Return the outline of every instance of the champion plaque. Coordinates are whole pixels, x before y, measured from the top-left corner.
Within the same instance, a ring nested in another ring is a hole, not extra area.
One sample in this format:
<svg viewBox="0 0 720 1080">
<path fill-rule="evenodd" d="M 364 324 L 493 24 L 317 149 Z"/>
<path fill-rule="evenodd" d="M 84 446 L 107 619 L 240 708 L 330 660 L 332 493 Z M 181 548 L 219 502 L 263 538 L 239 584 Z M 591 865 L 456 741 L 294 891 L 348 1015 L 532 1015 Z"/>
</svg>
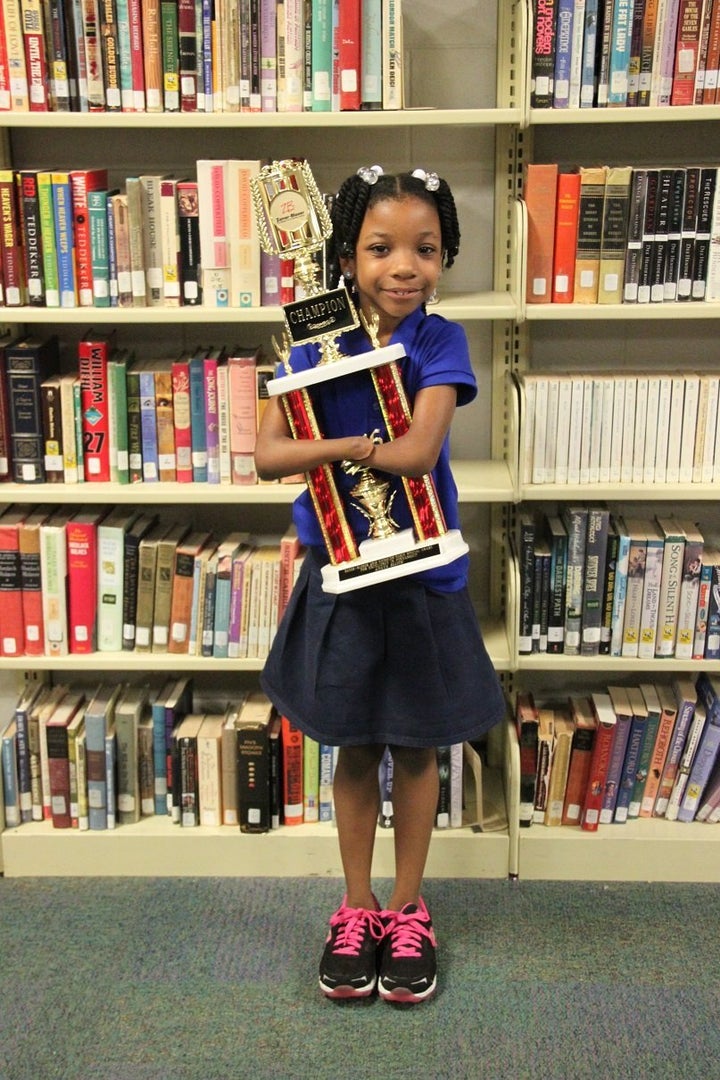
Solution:
<svg viewBox="0 0 720 1080">
<path fill-rule="evenodd" d="M 361 355 L 343 356 L 337 338 L 343 333 L 358 326 L 361 319 L 344 284 L 333 290 L 323 290 L 315 257 L 333 233 L 329 214 L 307 163 L 288 159 L 265 166 L 251 183 L 261 245 L 266 253 L 294 259 L 294 276 L 303 288 L 304 298 L 284 306 L 285 327 L 282 343 L 272 342 L 287 374 L 268 383 L 268 394 L 280 397 L 294 439 L 323 439 L 310 392 L 321 395 L 323 384 L 366 370 L 371 377 L 390 440 L 405 434 L 412 417 L 398 366 L 405 354 L 402 345 L 379 346 L 376 322 L 361 320 L 373 347 Z M 469 550 L 458 529 L 448 531 L 432 477 L 402 477 L 402 494 L 388 478 L 355 461 L 317 467 L 306 473 L 306 481 L 330 561 L 322 570 L 323 590 L 332 593 L 345 592 L 450 563 Z M 349 498 L 368 524 L 366 538 L 357 538 L 348 521 L 346 507 L 338 489 L 336 469 L 353 478 Z M 293 373 L 290 357 L 292 346 L 317 342 L 321 356 L 315 368 Z M 392 517 L 393 502 L 397 496 L 406 497 L 414 527 L 400 530 Z M 379 432 L 371 432 L 370 437 L 382 442 Z"/>
</svg>

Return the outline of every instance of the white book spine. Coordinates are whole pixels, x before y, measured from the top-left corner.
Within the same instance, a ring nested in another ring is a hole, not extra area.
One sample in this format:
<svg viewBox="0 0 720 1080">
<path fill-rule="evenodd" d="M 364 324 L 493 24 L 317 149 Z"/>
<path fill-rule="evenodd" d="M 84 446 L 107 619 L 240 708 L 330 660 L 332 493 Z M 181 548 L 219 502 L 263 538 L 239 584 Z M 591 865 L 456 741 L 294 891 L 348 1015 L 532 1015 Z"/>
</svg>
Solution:
<svg viewBox="0 0 720 1080">
<path fill-rule="evenodd" d="M 665 479 L 668 484 L 677 484 L 679 480 L 685 391 L 685 377 L 680 375 L 671 376 L 671 387 L 667 450 L 666 474 Z"/>
<path fill-rule="evenodd" d="M 521 411 L 521 461 L 520 466 L 522 485 L 530 484 L 532 480 L 533 456 L 535 422 L 536 378 L 532 375 L 527 374 L 521 377 L 520 391 L 521 397 L 520 407 Z"/>
<path fill-rule="evenodd" d="M 558 409 L 555 469 L 555 482 L 559 484 L 566 484 L 568 480 L 568 463 L 572 399 L 572 382 L 569 377 L 563 376 L 559 378 Z"/>
<path fill-rule="evenodd" d="M 102 525 L 98 526 L 98 588 L 97 637 L 98 651 L 122 651 L 122 629 L 124 570 L 124 529 Z"/>
<path fill-rule="evenodd" d="M 714 475 L 715 450 L 718 428 L 718 400 L 720 388 L 720 380 L 718 376 L 708 376 L 709 385 L 706 424 L 701 467 L 701 483 L 712 483 Z"/>
<path fill-rule="evenodd" d="M 692 477 L 692 482 L 697 483 L 701 482 L 702 477 L 703 459 L 707 426 L 709 414 L 711 377 L 703 374 L 699 380 L 699 390 L 696 427 L 694 443 Z"/>
<path fill-rule="evenodd" d="M 671 657 L 675 654 L 682 579 L 683 558 L 685 542 L 671 535 L 665 540 L 662 562 L 662 572 L 660 589 L 655 655 L 661 657 Z"/>
<path fill-rule="evenodd" d="M 606 377 L 600 380 L 602 385 L 602 413 L 598 478 L 599 483 L 608 483 L 610 479 L 611 462 L 613 439 L 613 425 L 614 419 L 613 415 L 615 379 L 611 377 Z"/>
<path fill-rule="evenodd" d="M 720 197 L 716 194 L 714 201 L 706 280 L 705 301 L 720 301 Z M 717 184 L 720 179 L 720 168 L 716 181 L 716 191 L 717 193 Z"/>
<path fill-rule="evenodd" d="M 631 483 L 633 476 L 633 462 L 637 381 L 636 377 L 627 377 L 625 381 L 625 397 L 624 420 L 622 439 L 621 478 L 621 483 Z"/>
<path fill-rule="evenodd" d="M 590 463 L 593 428 L 593 381 L 588 379 L 585 384 L 583 399 L 582 424 L 580 451 L 579 484 L 588 484 L 590 480 Z"/>
<path fill-rule="evenodd" d="M 559 377 L 549 377 L 548 382 L 547 413 L 545 451 L 545 483 L 556 483 L 556 461 L 559 394 Z"/>
<path fill-rule="evenodd" d="M 684 484 L 692 482 L 694 453 L 699 397 L 699 375 L 688 375 L 685 381 L 685 388 L 680 457 L 678 482 Z"/>
<path fill-rule="evenodd" d="M 660 376 L 658 380 L 659 386 L 657 412 L 657 423 L 655 469 L 655 483 L 665 483 L 667 476 L 667 467 L 670 415 L 672 384 L 670 376 Z"/>
<path fill-rule="evenodd" d="M 637 379 L 637 387 L 635 409 L 635 420 L 632 475 L 632 481 L 637 484 L 642 484 L 644 477 L 645 441 L 648 398 L 648 378 L 640 375 Z"/>
<path fill-rule="evenodd" d="M 625 408 L 625 379 L 621 377 L 613 377 L 613 389 L 612 432 L 609 482 L 614 483 L 619 483 L 621 479 L 622 452 Z"/>
<path fill-rule="evenodd" d="M 604 402 L 604 379 L 597 378 L 592 381 L 592 401 L 591 426 L 588 469 L 589 473 L 589 483 L 595 484 L 599 482 Z"/>
<path fill-rule="evenodd" d="M 568 458 L 568 484 L 576 484 L 580 482 L 580 458 L 583 420 L 585 387 L 585 379 L 580 376 L 573 376 L 572 381 L 570 428 Z"/>
<path fill-rule="evenodd" d="M 533 455 L 532 483 L 537 485 L 545 483 L 545 451 L 547 432 L 548 377 L 538 377 L 536 384 L 535 415 Z"/>
<path fill-rule="evenodd" d="M 645 433 L 645 442 L 643 464 L 643 482 L 652 484 L 656 481 L 656 460 L 658 445 L 658 416 L 660 383 L 659 376 L 649 376 L 648 381 L 648 386 Z"/>
</svg>

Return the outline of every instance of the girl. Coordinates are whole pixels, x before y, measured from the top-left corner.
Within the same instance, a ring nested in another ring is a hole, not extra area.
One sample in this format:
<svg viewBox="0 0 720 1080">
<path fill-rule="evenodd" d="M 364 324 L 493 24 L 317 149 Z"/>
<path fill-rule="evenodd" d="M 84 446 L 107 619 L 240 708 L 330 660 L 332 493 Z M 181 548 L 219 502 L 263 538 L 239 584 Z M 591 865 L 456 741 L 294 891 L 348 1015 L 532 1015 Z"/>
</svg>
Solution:
<svg viewBox="0 0 720 1080">
<path fill-rule="evenodd" d="M 335 596 L 321 591 L 321 568 L 327 557 L 308 492 L 296 499 L 293 518 L 308 553 L 260 681 L 278 710 L 317 742 L 340 746 L 334 780 L 334 803 L 346 893 L 333 917 L 320 964 L 320 988 L 330 998 L 367 997 L 376 987 L 384 1000 L 414 1003 L 431 997 L 436 989 L 436 944 L 430 916 L 420 892 L 438 801 L 437 747 L 479 737 L 500 719 L 505 709 L 501 689 L 484 647 L 467 589 L 467 556 L 448 565 Z M 412 525 L 400 478 L 432 473 L 449 530 L 458 527 L 457 491 L 449 467 L 449 429 L 456 405 L 471 402 L 477 391 L 463 329 L 426 310 L 444 266 L 451 267 L 460 245 L 454 198 L 445 180 L 420 170 L 391 177 L 374 165 L 345 180 L 333 203 L 330 272 L 335 284 L 342 273 L 358 307 L 367 318 L 377 315 L 379 344 L 402 343 L 406 352 L 400 368 L 413 416 L 407 434 L 389 442 L 368 373 L 325 382 L 315 407 L 324 439 L 315 441 L 292 440 L 279 397 L 269 399 L 257 441 L 256 466 L 262 479 L 278 478 L 334 462 L 362 463 L 398 487 L 391 514 L 401 529 Z M 382 910 L 371 889 L 371 867 L 379 803 L 378 767 L 386 745 L 392 752 L 396 876 L 386 907 Z M 345 356 L 365 352 L 371 347 L 363 328 L 343 334 L 339 344 Z M 294 373 L 314 366 L 319 356 L 314 344 L 293 348 L 291 363 Z M 367 520 L 346 500 L 348 519 L 359 540 L 367 536 Z M 342 495 L 356 479 L 338 468 L 335 474 Z M 370 437 L 379 430 L 386 442 Z"/>
</svg>

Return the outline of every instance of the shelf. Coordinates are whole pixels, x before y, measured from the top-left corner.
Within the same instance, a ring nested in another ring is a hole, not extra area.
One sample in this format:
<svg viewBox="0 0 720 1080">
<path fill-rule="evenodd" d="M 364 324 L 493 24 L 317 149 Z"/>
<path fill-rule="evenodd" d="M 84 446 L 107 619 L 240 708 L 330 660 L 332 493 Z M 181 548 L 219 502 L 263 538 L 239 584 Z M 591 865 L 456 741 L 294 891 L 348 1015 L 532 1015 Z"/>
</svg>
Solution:
<svg viewBox="0 0 720 1080">
<path fill-rule="evenodd" d="M 91 307 L 53 308 L 30 306 L 0 308 L 0 322 L 11 325 L 16 323 L 35 324 L 114 326 L 147 324 L 157 325 L 237 323 L 250 324 L 283 324 L 283 309 L 278 306 L 239 308 L 216 308 L 199 305 L 175 307 Z M 471 321 L 482 320 L 512 320 L 518 316 L 518 304 L 508 292 L 489 292 L 448 294 L 430 310 L 450 319 Z"/>
<path fill-rule="evenodd" d="M 588 485 L 563 485 L 557 484 L 535 485 L 523 485 L 520 490 L 520 501 L 541 501 L 600 500 L 617 503 L 627 500 L 647 502 L 673 501 L 673 502 L 717 500 L 720 490 L 720 485 L 703 483 L 691 484 L 663 484 L 604 483 Z"/>
<path fill-rule="evenodd" d="M 600 826 L 596 833 L 587 832 L 578 826 L 551 828 L 536 824 L 520 831 L 520 865 L 522 879 L 685 882 L 720 882 L 720 827 L 701 823 L 668 822 L 663 819 L 636 819 L 625 824 Z"/>
<path fill-rule="evenodd" d="M 720 671 L 720 660 L 695 660 L 672 657 L 643 659 L 605 655 L 589 656 L 571 656 L 564 654 L 538 654 L 518 654 L 517 658 L 516 669 L 520 671 L 551 671 L 570 673 L 579 671 L 587 673 L 604 671 L 644 673 L 651 677 L 656 677 L 664 673 L 677 672 L 698 672 L 702 670 Z"/>
<path fill-rule="evenodd" d="M 709 105 L 705 106 L 642 107 L 630 107 L 579 109 L 529 109 L 529 122 L 531 126 L 547 125 L 589 124 L 593 125 L 623 123 L 682 123 L 706 120 L 713 121 L 720 119 L 720 105 Z"/>
<path fill-rule="evenodd" d="M 286 826 L 266 834 L 248 835 L 231 826 L 186 828 L 171 824 L 168 818 L 149 817 L 136 824 L 107 831 L 56 830 L 49 822 L 27 824 L 1 834 L 5 877 L 40 876 L 141 876 L 164 877 L 191 876 L 311 876 L 342 877 L 336 829 L 332 824 Z M 508 835 L 506 830 L 480 835 L 468 828 L 434 831 L 427 866 L 427 877 L 464 877 L 505 879 L 508 872 Z M 384 877 L 394 877 L 394 831 L 377 829 L 373 874 Z"/>
<path fill-rule="evenodd" d="M 0 486 L 0 500 L 22 504 L 47 502 L 73 504 L 135 504 L 149 496 L 154 504 L 172 505 L 273 504 L 291 504 L 303 489 L 303 485 L 276 483 L 243 485 L 217 484 L 142 483 L 123 485 L 109 482 L 103 483 L 60 484 L 24 484 L 6 483 Z M 509 470 L 505 462 L 460 460 L 452 463 L 462 502 L 505 502 L 512 499 L 513 489 Z"/>
<path fill-rule="evenodd" d="M 128 128 L 178 130 L 217 128 L 252 129 L 289 129 L 293 131 L 316 127 L 324 128 L 361 129 L 463 126 L 482 127 L 520 124 L 522 115 L 520 108 L 480 108 L 436 109 L 428 108 L 347 112 L 302 112 L 286 113 L 268 112 L 204 113 L 200 112 L 176 113 L 161 112 L 155 113 L 106 112 L 81 113 L 73 112 L 4 112 L 0 121 L 0 127 L 47 128 L 99 129 L 105 131 Z"/>
<path fill-rule="evenodd" d="M 605 321 L 618 320 L 626 321 L 645 320 L 672 320 L 715 319 L 720 318 L 720 302 L 698 302 L 681 303 L 628 304 L 526 304 L 523 317 L 528 321 L 576 321 L 599 320 Z"/>
</svg>

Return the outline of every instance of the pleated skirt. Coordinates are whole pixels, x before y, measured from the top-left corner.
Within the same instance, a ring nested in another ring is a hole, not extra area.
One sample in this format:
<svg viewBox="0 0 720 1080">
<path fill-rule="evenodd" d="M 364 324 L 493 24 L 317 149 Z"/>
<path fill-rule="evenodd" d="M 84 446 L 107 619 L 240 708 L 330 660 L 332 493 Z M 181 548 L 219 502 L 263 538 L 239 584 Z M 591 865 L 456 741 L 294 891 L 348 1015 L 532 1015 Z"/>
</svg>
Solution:
<svg viewBox="0 0 720 1080">
<path fill-rule="evenodd" d="M 311 550 L 305 560 L 261 676 L 261 685 L 278 710 L 316 741 L 331 745 L 381 744 L 424 747 L 446 745 L 478 738 L 502 718 L 506 709 L 502 688 L 488 656 L 467 588 L 449 594 L 431 590 L 410 576 L 337 595 L 322 592 L 321 567 L 326 555 Z"/>
</svg>

